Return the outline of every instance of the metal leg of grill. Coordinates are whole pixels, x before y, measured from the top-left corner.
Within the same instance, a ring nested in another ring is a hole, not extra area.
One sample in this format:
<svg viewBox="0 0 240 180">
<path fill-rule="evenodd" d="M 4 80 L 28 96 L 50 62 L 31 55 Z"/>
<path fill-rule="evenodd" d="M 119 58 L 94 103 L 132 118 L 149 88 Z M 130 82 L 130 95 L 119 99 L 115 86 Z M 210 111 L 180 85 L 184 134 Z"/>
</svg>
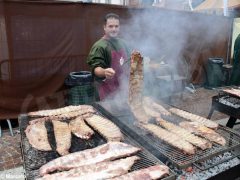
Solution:
<svg viewBox="0 0 240 180">
<path fill-rule="evenodd" d="M 235 118 L 231 116 L 230 117 L 226 125 L 227 127 L 232 128 L 233 128 L 233 127 L 236 123 L 237 118 Z"/>
<path fill-rule="evenodd" d="M 214 107 L 213 109 L 212 107 L 207 117 L 209 119 L 210 119 L 214 111 Z"/>
</svg>

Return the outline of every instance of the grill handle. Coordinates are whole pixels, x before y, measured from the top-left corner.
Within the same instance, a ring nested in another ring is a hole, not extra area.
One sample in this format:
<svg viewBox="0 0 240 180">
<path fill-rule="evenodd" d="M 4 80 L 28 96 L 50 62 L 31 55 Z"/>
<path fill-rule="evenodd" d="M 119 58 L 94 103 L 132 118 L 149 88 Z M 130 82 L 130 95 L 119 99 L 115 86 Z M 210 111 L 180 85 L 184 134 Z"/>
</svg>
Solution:
<svg viewBox="0 0 240 180">
<path fill-rule="evenodd" d="M 200 165 L 198 164 L 200 163 L 194 162 L 193 165 L 194 166 L 203 171 L 211 168 L 225 162 L 235 158 L 236 157 L 240 158 L 240 152 L 237 153 L 233 152 L 231 153 L 234 154 L 232 157 L 219 161 L 216 163 L 208 166 L 204 166 L 204 167 Z"/>
</svg>

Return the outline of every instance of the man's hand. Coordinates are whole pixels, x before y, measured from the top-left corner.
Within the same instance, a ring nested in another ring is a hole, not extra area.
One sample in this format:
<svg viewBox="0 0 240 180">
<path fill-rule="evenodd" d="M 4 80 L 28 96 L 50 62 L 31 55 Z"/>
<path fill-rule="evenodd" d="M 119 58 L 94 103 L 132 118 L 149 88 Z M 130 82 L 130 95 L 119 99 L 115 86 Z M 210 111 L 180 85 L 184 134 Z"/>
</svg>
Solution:
<svg viewBox="0 0 240 180">
<path fill-rule="evenodd" d="M 112 79 L 114 77 L 115 73 L 115 71 L 111 68 L 106 68 L 104 71 L 104 72 L 106 79 Z"/>
</svg>

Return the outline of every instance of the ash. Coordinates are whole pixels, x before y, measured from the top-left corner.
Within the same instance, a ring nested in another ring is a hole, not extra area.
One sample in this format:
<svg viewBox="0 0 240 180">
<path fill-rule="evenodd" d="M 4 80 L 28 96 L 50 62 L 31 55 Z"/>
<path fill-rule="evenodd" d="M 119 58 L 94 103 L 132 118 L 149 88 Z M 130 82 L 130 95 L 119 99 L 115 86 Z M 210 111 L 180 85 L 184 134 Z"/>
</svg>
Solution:
<svg viewBox="0 0 240 180">
<path fill-rule="evenodd" d="M 223 97 L 219 99 L 219 102 L 228 106 L 230 106 L 237 109 L 240 107 L 239 100 L 235 98 L 229 97 Z"/>
<path fill-rule="evenodd" d="M 206 170 L 201 170 L 198 168 L 194 166 L 190 172 L 185 170 L 180 170 L 176 168 L 174 168 L 174 171 L 179 175 L 177 178 L 177 180 L 185 179 L 188 180 L 204 180 L 216 175 L 226 170 L 239 164 L 240 164 L 240 159 L 237 157 L 236 157 L 232 159 L 215 166 Z M 223 154 L 215 157 L 211 159 L 205 161 L 200 164 L 199 163 L 200 167 L 208 167 L 212 165 L 216 164 L 223 160 L 228 159 L 234 156 L 235 155 L 230 152 L 227 152 Z"/>
</svg>

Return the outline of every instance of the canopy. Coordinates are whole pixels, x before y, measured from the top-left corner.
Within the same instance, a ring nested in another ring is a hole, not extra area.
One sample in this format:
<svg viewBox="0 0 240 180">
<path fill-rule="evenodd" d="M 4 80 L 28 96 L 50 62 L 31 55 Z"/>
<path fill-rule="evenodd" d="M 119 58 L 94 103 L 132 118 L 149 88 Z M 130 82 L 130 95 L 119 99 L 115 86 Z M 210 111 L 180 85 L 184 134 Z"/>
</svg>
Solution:
<svg viewBox="0 0 240 180">
<path fill-rule="evenodd" d="M 194 11 L 210 10 L 213 9 L 224 9 L 224 0 L 207 0 L 205 1 L 195 8 Z M 237 7 L 240 7 L 240 0 L 228 0 L 227 4 L 227 8 L 229 9 L 233 9 Z"/>
</svg>

